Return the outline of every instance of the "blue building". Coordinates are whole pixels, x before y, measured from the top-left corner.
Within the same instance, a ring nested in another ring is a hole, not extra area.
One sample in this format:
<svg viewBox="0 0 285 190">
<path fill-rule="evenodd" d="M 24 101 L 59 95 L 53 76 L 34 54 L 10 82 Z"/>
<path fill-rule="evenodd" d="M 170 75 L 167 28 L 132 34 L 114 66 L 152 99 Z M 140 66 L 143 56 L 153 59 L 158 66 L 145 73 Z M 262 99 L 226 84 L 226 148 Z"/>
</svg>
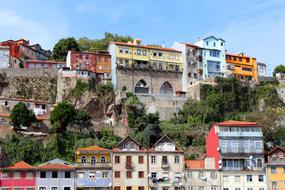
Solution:
<svg viewBox="0 0 285 190">
<path fill-rule="evenodd" d="M 209 78 L 220 77 L 225 77 L 226 75 L 226 70 L 225 49 L 225 42 L 223 39 L 214 37 L 215 36 L 212 36 L 205 38 L 198 41 L 194 44 L 203 49 L 202 55 L 203 59 L 203 71 L 202 78 L 205 80 Z"/>
</svg>

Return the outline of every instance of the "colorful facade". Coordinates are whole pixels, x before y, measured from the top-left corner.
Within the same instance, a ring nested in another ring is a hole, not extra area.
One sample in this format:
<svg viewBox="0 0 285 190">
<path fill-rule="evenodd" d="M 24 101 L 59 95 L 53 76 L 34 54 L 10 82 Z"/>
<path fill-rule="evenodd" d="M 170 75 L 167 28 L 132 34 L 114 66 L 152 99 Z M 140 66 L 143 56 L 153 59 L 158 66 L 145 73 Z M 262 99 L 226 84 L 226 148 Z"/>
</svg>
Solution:
<svg viewBox="0 0 285 190">
<path fill-rule="evenodd" d="M 92 52 L 81 52 L 69 51 L 67 56 L 66 63 L 67 67 L 74 70 L 81 70 L 90 71 L 96 74 L 97 79 L 100 80 L 111 80 L 111 57 L 109 53 L 104 51 Z"/>
<path fill-rule="evenodd" d="M 268 190 L 281 190 L 285 189 L 285 159 L 284 161 L 285 155 L 285 149 L 281 147 L 277 147 L 267 153 L 267 158 L 268 162 L 266 165 L 267 176 L 268 182 Z"/>
<path fill-rule="evenodd" d="M 58 159 L 55 159 L 40 165 L 40 166 L 37 167 L 36 182 L 36 189 L 39 190 L 74 190 L 75 188 L 75 183 L 74 185 L 75 179 L 75 169 L 73 166 L 66 162 L 62 160 Z"/>
<path fill-rule="evenodd" d="M 184 178 L 183 180 L 184 172 L 184 155 L 183 151 L 179 150 L 169 137 L 165 135 L 155 143 L 154 147 L 148 151 L 148 159 L 149 167 L 148 165 L 149 181 L 149 185 L 150 189 L 155 190 L 171 190 L 184 189 Z"/>
<path fill-rule="evenodd" d="M 227 52 L 226 56 L 227 68 L 227 74 L 229 77 L 232 76 L 238 79 L 238 80 L 247 81 L 258 81 L 258 72 L 256 58 L 250 57 L 245 55 L 245 53 L 241 53 L 236 55 L 234 54 L 228 54 Z"/>
<path fill-rule="evenodd" d="M 226 73 L 225 48 L 225 42 L 223 39 L 214 37 L 215 36 L 211 36 L 206 38 L 198 40 L 194 45 L 195 45 L 203 49 L 202 55 L 203 65 L 203 80 L 211 79 L 215 77 L 226 77 Z"/>
<path fill-rule="evenodd" d="M 91 146 L 89 147 L 81 148 L 77 149 L 75 155 L 76 169 L 77 177 L 75 181 L 76 189 L 112 189 L 112 165 L 111 160 L 112 162 L 111 154 L 110 150 L 96 146 Z"/>
<path fill-rule="evenodd" d="M 129 136 L 128 136 L 122 140 L 113 151 L 112 164 L 113 162 L 113 190 L 148 190 L 148 156 L 147 149 L 143 148 L 139 143 Z"/>
<path fill-rule="evenodd" d="M 7 167 L 0 168 L 0 184 L 1 190 L 35 190 L 36 186 L 36 168 L 28 164 L 23 161 L 21 161 Z"/>
</svg>

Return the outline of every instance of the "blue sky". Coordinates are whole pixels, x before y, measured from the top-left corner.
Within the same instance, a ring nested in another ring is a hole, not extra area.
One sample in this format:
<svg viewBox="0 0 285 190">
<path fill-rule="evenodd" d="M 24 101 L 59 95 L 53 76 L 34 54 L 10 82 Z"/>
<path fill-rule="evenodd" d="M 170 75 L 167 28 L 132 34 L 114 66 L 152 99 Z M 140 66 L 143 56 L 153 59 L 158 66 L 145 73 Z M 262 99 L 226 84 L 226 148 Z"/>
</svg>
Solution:
<svg viewBox="0 0 285 190">
<path fill-rule="evenodd" d="M 169 46 L 175 41 L 194 42 L 200 37 L 206 37 L 213 34 L 226 40 L 226 49 L 231 53 L 237 53 L 244 52 L 249 55 L 256 57 L 259 61 L 267 63 L 269 74 L 277 64 L 285 64 L 282 58 L 284 54 L 283 48 L 285 43 L 285 0 L 241 0 L 237 1 L 223 0 L 39 0 L 0 0 L 0 41 L 22 38 L 28 39 L 32 43 L 40 43 L 43 47 L 52 49 L 53 45 L 61 38 L 69 36 L 94 38 L 101 38 L 105 32 L 111 32 L 124 35 L 128 34 L 136 38 L 141 38 L 143 43 L 162 44 Z"/>
</svg>

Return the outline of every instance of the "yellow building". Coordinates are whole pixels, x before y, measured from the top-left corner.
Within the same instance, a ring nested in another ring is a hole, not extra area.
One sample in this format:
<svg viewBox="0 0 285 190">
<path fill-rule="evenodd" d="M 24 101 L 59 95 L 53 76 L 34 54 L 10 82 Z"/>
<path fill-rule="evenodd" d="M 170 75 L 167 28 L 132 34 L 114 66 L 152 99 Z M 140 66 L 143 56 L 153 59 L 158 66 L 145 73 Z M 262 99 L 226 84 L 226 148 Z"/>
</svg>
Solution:
<svg viewBox="0 0 285 190">
<path fill-rule="evenodd" d="M 75 181 L 76 187 L 77 190 L 86 190 L 101 189 L 103 190 L 112 189 L 112 170 L 111 157 L 110 150 L 96 146 L 91 146 L 89 147 L 81 148 L 77 149 L 75 153 L 75 157 L 77 177 Z"/>
<path fill-rule="evenodd" d="M 241 54 L 226 54 L 227 70 L 227 75 L 229 76 L 233 75 L 236 78 L 243 81 L 258 81 L 258 75 L 256 58 L 251 57 L 247 56 L 243 53 L 239 53 Z"/>
<path fill-rule="evenodd" d="M 285 149 L 281 147 L 276 147 L 276 148 L 272 150 L 268 153 L 267 154 L 268 161 L 266 169 L 267 169 L 268 189 L 269 190 L 284 190 L 285 188 Z"/>
<path fill-rule="evenodd" d="M 141 69 L 149 69 L 165 71 L 182 72 L 182 61 L 181 52 L 171 48 L 167 48 L 159 46 L 147 45 L 141 45 L 141 39 L 137 39 L 132 42 L 125 43 L 121 42 L 111 42 L 111 45 L 115 45 L 115 52 L 112 53 L 116 55 L 114 61 L 120 66 L 128 68 Z"/>
</svg>

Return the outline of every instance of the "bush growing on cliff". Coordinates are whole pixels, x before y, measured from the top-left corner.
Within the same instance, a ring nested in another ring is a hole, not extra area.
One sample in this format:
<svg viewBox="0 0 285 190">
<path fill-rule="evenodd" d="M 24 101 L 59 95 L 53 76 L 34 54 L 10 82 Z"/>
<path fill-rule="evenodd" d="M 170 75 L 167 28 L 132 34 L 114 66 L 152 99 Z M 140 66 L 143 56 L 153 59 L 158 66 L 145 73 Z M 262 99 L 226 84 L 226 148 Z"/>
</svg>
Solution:
<svg viewBox="0 0 285 190">
<path fill-rule="evenodd" d="M 72 93 L 72 96 L 76 98 L 80 98 L 85 91 L 88 90 L 89 86 L 86 82 L 82 82 L 81 80 L 78 80 L 77 79 L 76 84 L 74 88 L 71 93 Z"/>
<path fill-rule="evenodd" d="M 36 117 L 33 111 L 28 109 L 24 103 L 20 102 L 21 103 L 17 103 L 13 108 L 11 112 L 10 119 L 11 119 L 11 123 L 16 129 L 20 129 L 23 127 L 29 127 L 32 123 L 36 121 Z"/>
</svg>

